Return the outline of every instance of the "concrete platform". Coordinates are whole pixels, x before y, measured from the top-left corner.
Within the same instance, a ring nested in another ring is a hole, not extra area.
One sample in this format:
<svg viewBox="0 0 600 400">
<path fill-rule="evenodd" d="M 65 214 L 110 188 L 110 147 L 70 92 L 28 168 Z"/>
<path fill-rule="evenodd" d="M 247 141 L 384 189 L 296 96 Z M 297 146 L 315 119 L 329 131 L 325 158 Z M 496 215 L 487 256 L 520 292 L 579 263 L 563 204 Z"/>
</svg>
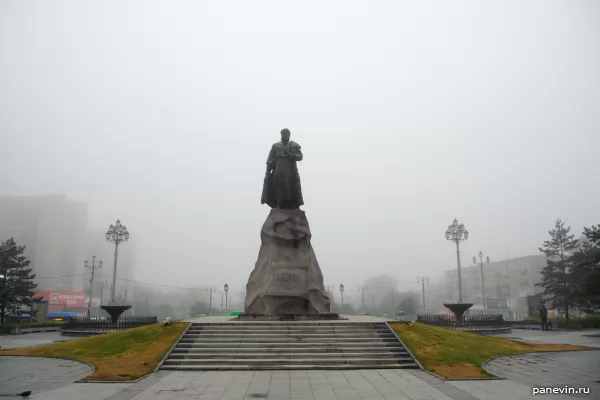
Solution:
<svg viewBox="0 0 600 400">
<path fill-rule="evenodd" d="M 367 322 L 365 323 L 382 322 L 401 322 L 391 318 L 378 317 L 366 315 L 341 315 L 339 316 L 345 319 L 335 320 L 329 320 L 325 322 L 329 323 Z M 229 322 L 246 323 L 249 321 L 241 321 L 236 318 L 238 317 L 226 316 L 203 316 L 201 317 L 197 317 L 186 319 L 185 322 L 202 323 L 218 323 Z M 257 322 L 269 323 L 278 321 L 254 321 Z M 288 321 L 291 323 L 297 322 L 298 323 L 307 322 L 305 321 Z"/>
</svg>

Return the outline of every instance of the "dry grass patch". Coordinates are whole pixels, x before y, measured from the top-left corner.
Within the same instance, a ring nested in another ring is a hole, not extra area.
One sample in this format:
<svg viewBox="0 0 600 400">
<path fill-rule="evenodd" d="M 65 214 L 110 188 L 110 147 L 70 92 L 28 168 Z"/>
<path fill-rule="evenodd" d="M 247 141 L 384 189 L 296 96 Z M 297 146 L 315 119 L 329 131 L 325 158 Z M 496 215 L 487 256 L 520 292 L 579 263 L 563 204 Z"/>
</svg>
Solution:
<svg viewBox="0 0 600 400">
<path fill-rule="evenodd" d="M 187 327 L 189 323 L 171 323 L 168 327 L 158 323 L 151 325 L 110 333 L 31 348 L 4 350 L 0 351 L 0 355 L 18 355 L 60 357 L 67 357 L 87 362 L 95 367 L 94 373 L 83 380 L 86 381 L 125 381 L 134 380 L 151 373 Z"/>
<path fill-rule="evenodd" d="M 491 376 L 480 367 L 487 360 L 496 356 L 509 355 L 540 351 L 557 351 L 590 349 L 584 346 L 552 344 L 531 344 L 459 331 L 414 322 L 412 326 L 403 323 L 390 325 L 400 337 L 408 348 L 423 366 L 424 368 L 445 378 L 485 378 Z"/>
</svg>

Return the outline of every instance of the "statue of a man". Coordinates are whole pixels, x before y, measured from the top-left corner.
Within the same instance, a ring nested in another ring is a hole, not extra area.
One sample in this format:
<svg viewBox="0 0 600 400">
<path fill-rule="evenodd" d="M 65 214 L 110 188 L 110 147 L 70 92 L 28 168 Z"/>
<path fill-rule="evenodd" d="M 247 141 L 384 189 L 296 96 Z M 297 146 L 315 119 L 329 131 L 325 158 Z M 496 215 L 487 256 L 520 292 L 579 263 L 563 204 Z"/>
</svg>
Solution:
<svg viewBox="0 0 600 400">
<path fill-rule="evenodd" d="M 303 199 L 299 173 L 297 167 L 297 162 L 302 160 L 303 156 L 300 145 L 290 140 L 290 131 L 284 128 L 281 132 L 281 141 L 273 145 L 268 156 L 267 163 L 266 173 L 264 181 L 261 204 L 268 204 L 271 208 L 290 209 L 297 209 L 303 204 Z"/>
</svg>

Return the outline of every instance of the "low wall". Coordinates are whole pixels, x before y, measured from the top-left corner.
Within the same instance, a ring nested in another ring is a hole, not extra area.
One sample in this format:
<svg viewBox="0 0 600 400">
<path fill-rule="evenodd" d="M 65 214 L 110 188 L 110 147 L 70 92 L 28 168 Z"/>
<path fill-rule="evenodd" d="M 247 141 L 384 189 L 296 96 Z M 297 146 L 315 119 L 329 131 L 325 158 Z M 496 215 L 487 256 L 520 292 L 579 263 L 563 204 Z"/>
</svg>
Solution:
<svg viewBox="0 0 600 400">
<path fill-rule="evenodd" d="M 60 330 L 63 335 L 85 336 L 92 335 L 115 332 L 138 327 L 157 323 L 158 321 L 157 317 L 137 317 L 132 316 L 128 317 L 121 317 L 116 324 L 113 323 L 109 320 L 86 319 L 86 318 L 73 320 L 68 323 L 62 325 Z"/>
<path fill-rule="evenodd" d="M 16 326 L 11 328 L 10 334 L 13 335 L 24 334 L 28 333 L 51 332 L 57 332 L 61 330 L 60 325 L 56 324 L 57 325 L 47 324 L 41 324 L 39 325 L 30 325 Z"/>
<path fill-rule="evenodd" d="M 463 316 L 462 320 L 457 321 L 453 315 L 436 314 L 417 315 L 417 322 L 435 326 L 453 329 L 468 332 L 486 334 L 490 334 L 507 333 L 511 332 L 512 324 L 504 319 L 502 315 L 486 315 L 482 314 L 468 315 Z"/>
</svg>

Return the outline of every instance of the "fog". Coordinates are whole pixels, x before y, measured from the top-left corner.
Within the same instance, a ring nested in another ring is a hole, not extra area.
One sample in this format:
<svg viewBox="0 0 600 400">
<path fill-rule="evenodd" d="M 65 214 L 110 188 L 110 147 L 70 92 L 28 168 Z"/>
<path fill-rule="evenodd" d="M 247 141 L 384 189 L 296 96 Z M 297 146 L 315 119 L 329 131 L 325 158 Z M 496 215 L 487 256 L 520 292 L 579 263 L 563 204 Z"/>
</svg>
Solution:
<svg viewBox="0 0 600 400">
<path fill-rule="evenodd" d="M 135 278 L 145 282 L 186 287 L 229 284 L 235 290 L 242 291 L 258 255 L 260 230 L 270 208 L 260 203 L 266 158 L 282 127 L 291 129 L 291 139 L 301 144 L 305 159 L 298 163 L 313 245 L 327 284 L 355 289 L 373 275 L 389 273 L 407 290 L 419 290 L 416 275 L 436 276 L 456 267 L 455 247 L 443 237 L 454 217 L 466 225 L 471 237 L 460 246 L 464 265 L 481 250 L 493 260 L 535 254 L 557 218 L 562 218 L 578 236 L 584 226 L 600 223 L 598 174 L 600 137 L 600 3 L 594 1 L 414 2 L 403 1 L 205 2 L 181 1 L 25 2 L 14 0 L 0 3 L 0 194 L 34 196 L 57 193 L 89 204 L 89 227 L 101 229 L 121 218 L 135 242 Z"/>
</svg>

